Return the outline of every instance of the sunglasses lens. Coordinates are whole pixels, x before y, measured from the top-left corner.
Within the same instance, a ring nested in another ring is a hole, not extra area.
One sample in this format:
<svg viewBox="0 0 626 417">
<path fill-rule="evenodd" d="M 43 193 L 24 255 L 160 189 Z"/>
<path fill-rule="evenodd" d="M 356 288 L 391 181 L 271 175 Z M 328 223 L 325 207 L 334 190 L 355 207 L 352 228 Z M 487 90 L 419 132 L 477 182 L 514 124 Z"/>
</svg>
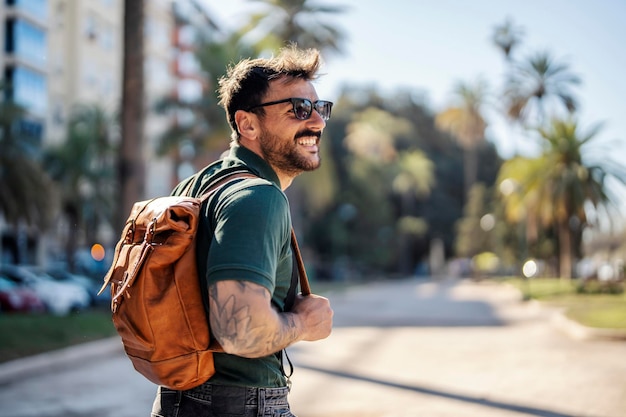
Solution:
<svg viewBox="0 0 626 417">
<path fill-rule="evenodd" d="M 316 110 L 324 120 L 328 120 L 330 118 L 332 106 L 332 103 L 328 101 L 323 101 L 323 100 L 315 102 Z"/>
<path fill-rule="evenodd" d="M 293 108 L 296 118 L 303 120 L 310 118 L 312 110 L 312 104 L 310 100 L 306 99 L 295 99 L 293 102 Z"/>
</svg>

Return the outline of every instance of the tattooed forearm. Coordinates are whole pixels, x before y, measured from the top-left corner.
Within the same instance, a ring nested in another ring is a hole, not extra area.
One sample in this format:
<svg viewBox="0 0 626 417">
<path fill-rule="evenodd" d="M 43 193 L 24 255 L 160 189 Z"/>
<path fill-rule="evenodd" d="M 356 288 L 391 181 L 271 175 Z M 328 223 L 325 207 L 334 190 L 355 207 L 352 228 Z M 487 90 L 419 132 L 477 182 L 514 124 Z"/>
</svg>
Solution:
<svg viewBox="0 0 626 417">
<path fill-rule="evenodd" d="M 247 282 L 235 281 L 227 281 L 218 283 L 209 287 L 210 307 L 210 320 L 211 330 L 226 352 L 248 357 L 257 357 L 269 355 L 282 349 L 295 341 L 298 336 L 296 321 L 292 314 L 279 314 L 271 306 L 270 292 L 265 288 L 259 285 Z"/>
</svg>

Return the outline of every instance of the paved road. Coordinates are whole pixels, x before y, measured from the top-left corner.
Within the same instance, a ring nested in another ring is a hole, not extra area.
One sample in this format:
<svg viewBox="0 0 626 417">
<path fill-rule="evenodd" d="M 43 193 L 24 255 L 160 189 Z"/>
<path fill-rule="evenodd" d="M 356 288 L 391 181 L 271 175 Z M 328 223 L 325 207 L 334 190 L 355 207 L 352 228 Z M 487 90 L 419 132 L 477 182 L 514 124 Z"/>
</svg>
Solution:
<svg viewBox="0 0 626 417">
<path fill-rule="evenodd" d="M 550 322 L 551 312 L 534 305 L 520 302 L 518 293 L 511 288 L 463 281 L 411 281 L 373 284 L 330 295 L 335 311 L 335 328 L 330 338 L 321 342 L 299 344 L 288 351 L 296 366 L 291 397 L 292 407 L 299 417 L 510 417 L 533 416 L 558 417 L 626 417 L 626 342 L 573 339 L 555 328 Z M 32 359 L 31 364 L 40 359 L 42 372 L 19 373 L 0 366 L 0 417 L 127 417 L 148 416 L 154 388 L 133 371 L 114 339 L 80 349 L 59 352 L 52 363 L 46 358 Z M 87 357 L 84 350 L 94 350 Z"/>
</svg>

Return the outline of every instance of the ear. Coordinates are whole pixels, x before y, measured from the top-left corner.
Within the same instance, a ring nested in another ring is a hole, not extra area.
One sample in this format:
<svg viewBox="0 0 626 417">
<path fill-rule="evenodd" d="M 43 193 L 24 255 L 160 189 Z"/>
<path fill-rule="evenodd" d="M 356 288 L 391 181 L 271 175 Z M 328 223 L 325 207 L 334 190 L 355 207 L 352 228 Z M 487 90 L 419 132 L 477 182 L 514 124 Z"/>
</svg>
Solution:
<svg viewBox="0 0 626 417">
<path fill-rule="evenodd" d="M 258 126 L 258 119 L 255 113 L 247 112 L 242 110 L 238 110 L 235 114 L 235 120 L 241 137 L 250 140 L 256 140 L 259 131 Z"/>
</svg>

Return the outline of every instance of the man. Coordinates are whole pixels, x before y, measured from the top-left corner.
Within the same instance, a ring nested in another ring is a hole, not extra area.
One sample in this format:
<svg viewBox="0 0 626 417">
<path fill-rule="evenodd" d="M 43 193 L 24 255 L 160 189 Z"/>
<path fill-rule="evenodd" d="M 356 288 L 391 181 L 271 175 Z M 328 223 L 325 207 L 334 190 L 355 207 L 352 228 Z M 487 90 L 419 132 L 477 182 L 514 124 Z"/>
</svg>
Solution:
<svg viewBox="0 0 626 417">
<path fill-rule="evenodd" d="M 288 382 L 282 366 L 282 350 L 298 341 L 313 341 L 327 338 L 331 332 L 333 312 L 327 299 L 318 295 L 297 296 L 289 312 L 283 311 L 291 281 L 293 261 L 290 243 L 291 221 L 288 202 L 284 191 L 301 172 L 315 170 L 320 164 L 319 141 L 333 104 L 319 99 L 313 84 L 321 62 L 317 50 L 300 50 L 292 46 L 284 49 L 276 56 L 269 59 L 247 59 L 230 68 L 219 84 L 220 104 L 225 108 L 232 131 L 231 147 L 227 156 L 197 174 L 199 185 L 226 169 L 240 166 L 260 177 L 238 179 L 224 187 L 208 200 L 198 239 L 202 239 L 202 232 L 213 235 L 206 257 L 211 333 L 224 349 L 225 353 L 214 353 L 216 373 L 201 386 L 185 391 L 175 391 L 160 387 L 152 410 L 152 417 L 225 416 L 293 416 L 287 400 Z M 185 188 L 193 178 L 181 183 L 174 194 Z M 199 187 L 194 195 L 201 196 L 207 187 Z"/>
</svg>

